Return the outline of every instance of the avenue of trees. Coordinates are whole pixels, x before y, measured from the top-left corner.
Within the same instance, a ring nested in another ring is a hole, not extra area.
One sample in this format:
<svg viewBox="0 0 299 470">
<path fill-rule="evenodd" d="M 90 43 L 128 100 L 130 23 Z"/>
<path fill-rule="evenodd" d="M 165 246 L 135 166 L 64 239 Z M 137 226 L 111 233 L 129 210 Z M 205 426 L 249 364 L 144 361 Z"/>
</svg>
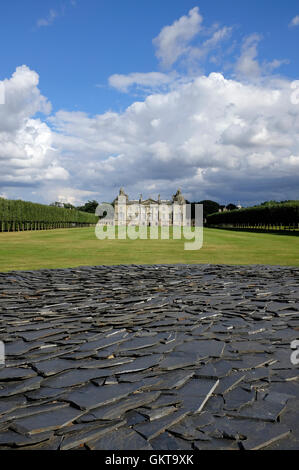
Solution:
<svg viewBox="0 0 299 470">
<path fill-rule="evenodd" d="M 92 225 L 97 223 L 98 217 L 93 214 L 89 214 L 72 208 L 58 207 L 54 204 L 49 206 L 20 200 L 11 200 L 0 198 L 0 231 L 40 230 L 45 229 L 76 227 Z"/>
<path fill-rule="evenodd" d="M 297 229 L 299 226 L 299 201 L 287 201 L 279 203 L 275 201 L 267 201 L 261 205 L 224 212 L 219 212 L 207 215 L 207 225 L 212 226 L 264 229 L 286 228 Z"/>
</svg>

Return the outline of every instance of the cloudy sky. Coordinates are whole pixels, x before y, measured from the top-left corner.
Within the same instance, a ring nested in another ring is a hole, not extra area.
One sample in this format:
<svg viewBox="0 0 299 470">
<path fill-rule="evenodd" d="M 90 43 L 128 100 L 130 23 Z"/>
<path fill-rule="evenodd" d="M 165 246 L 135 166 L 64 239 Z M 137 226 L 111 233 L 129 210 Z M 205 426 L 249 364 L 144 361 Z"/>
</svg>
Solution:
<svg viewBox="0 0 299 470">
<path fill-rule="evenodd" d="M 299 5 L 298 0 L 201 0 L 25 0 L 2 0 L 0 26 L 1 52 L 0 83 L 0 196 L 48 203 L 58 200 L 78 205 L 90 199 L 112 201 L 122 185 L 131 197 L 170 197 L 179 186 L 189 200 L 211 199 L 225 204 L 232 202 L 248 205 L 269 200 L 299 199 Z"/>
</svg>

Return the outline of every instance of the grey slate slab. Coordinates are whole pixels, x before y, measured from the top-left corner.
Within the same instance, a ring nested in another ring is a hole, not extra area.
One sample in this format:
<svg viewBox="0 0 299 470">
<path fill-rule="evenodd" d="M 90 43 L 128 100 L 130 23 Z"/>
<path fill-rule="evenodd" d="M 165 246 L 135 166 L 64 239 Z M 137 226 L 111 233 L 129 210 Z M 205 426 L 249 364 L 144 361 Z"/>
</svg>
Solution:
<svg viewBox="0 0 299 470">
<path fill-rule="evenodd" d="M 199 360 L 198 355 L 195 353 L 190 353 L 186 354 L 185 352 L 181 351 L 176 351 L 178 352 L 173 351 L 167 355 L 167 357 L 160 362 L 159 367 L 162 370 L 166 370 L 183 369 L 184 367 L 191 366 L 198 364 Z"/>
<path fill-rule="evenodd" d="M 111 432 L 115 433 L 117 428 L 118 428 L 126 423 L 124 420 L 114 421 L 107 423 L 103 424 L 99 424 L 91 429 L 86 425 L 86 430 L 76 433 L 76 432 L 71 435 L 64 438 L 60 446 L 60 450 L 69 450 L 74 448 L 80 445 L 87 443 L 91 441 L 97 440 L 106 434 Z"/>
<path fill-rule="evenodd" d="M 37 377 L 27 379 L 23 381 L 15 382 L 7 382 L 7 384 L 4 382 L 0 383 L 0 398 L 3 397 L 7 397 L 15 395 L 26 392 L 31 390 L 35 390 L 39 388 L 41 384 L 42 380 L 42 378 L 37 376 Z"/>
<path fill-rule="evenodd" d="M 139 408 L 137 408 L 138 412 L 144 415 L 149 421 L 153 421 L 169 415 L 178 410 L 175 406 L 163 406 L 165 407 L 161 407 L 154 409 L 147 409 L 143 407 Z"/>
<path fill-rule="evenodd" d="M 241 441 L 241 445 L 244 450 L 260 450 L 290 435 L 291 431 L 287 426 L 279 425 L 275 426 L 271 426 L 267 427 L 257 430 L 247 439 Z"/>
<path fill-rule="evenodd" d="M 45 377 L 53 375 L 63 371 L 66 371 L 70 369 L 74 369 L 79 367 L 81 362 L 77 363 L 69 360 L 59 359 L 52 359 L 50 360 L 43 361 L 36 363 L 32 363 L 32 367 L 37 371 L 39 375 L 41 375 Z"/>
<path fill-rule="evenodd" d="M 285 408 L 285 404 L 284 404 L 262 400 L 253 403 L 252 405 L 244 407 L 235 413 L 228 411 L 227 414 L 233 416 L 240 418 L 248 418 L 260 421 L 264 421 L 275 422 L 278 418 Z"/>
<path fill-rule="evenodd" d="M 80 352 L 92 350 L 96 350 L 103 349 L 115 344 L 119 344 L 127 340 L 128 338 L 128 333 L 124 331 L 119 331 L 121 332 L 94 341 L 90 341 L 80 346 L 78 350 Z"/>
<path fill-rule="evenodd" d="M 20 356 L 27 353 L 28 351 L 35 350 L 39 348 L 43 345 L 43 342 L 41 342 L 27 343 L 22 340 L 19 340 L 8 343 L 5 344 L 5 352 L 6 356 L 10 357 L 11 356 Z"/>
<path fill-rule="evenodd" d="M 70 406 L 62 408 L 44 412 L 31 416 L 25 418 L 17 419 L 10 427 L 19 433 L 31 435 L 43 432 L 50 431 L 58 429 L 71 423 L 77 419 L 83 412 Z"/>
<path fill-rule="evenodd" d="M 215 391 L 218 394 L 225 394 L 236 387 L 237 385 L 241 383 L 246 376 L 246 374 L 242 372 L 233 372 L 232 374 L 219 380 L 219 383 Z"/>
<path fill-rule="evenodd" d="M 106 435 L 94 441 L 87 442 L 87 447 L 92 450 L 139 450 L 152 450 L 152 446 L 142 436 L 132 429 L 125 428 L 121 428 Z"/>
<path fill-rule="evenodd" d="M 47 440 L 53 436 L 53 433 L 49 432 L 44 432 L 36 434 L 32 436 L 23 435 L 12 430 L 9 430 L 5 432 L 0 432 L 0 445 L 7 445 L 11 447 L 20 447 L 25 446 L 36 443 L 42 442 Z"/>
<path fill-rule="evenodd" d="M 103 420 L 109 420 L 118 419 L 124 415 L 127 411 L 141 407 L 147 405 L 156 400 L 159 396 L 161 392 L 145 392 L 143 393 L 137 393 L 116 403 L 101 406 L 98 408 L 92 409 L 88 414 L 83 416 L 80 420 L 82 422 L 86 422 L 93 421 L 98 419 Z"/>
<path fill-rule="evenodd" d="M 227 361 L 222 361 L 214 363 L 210 363 L 196 370 L 194 377 L 197 378 L 218 379 L 219 379 L 226 376 L 231 372 L 232 368 L 231 364 Z"/>
<path fill-rule="evenodd" d="M 167 391 L 180 388 L 194 376 L 194 370 L 190 370 L 186 371 L 182 370 L 167 372 L 157 377 L 156 382 L 151 387 L 152 390 L 163 390 Z"/>
<path fill-rule="evenodd" d="M 90 384 L 83 387 L 67 394 L 64 398 L 66 400 L 83 410 L 90 410 L 97 407 L 106 405 L 117 401 L 140 389 L 141 383 L 128 384 L 106 385 L 98 387 L 94 385 Z"/>
<path fill-rule="evenodd" d="M 186 353 L 195 353 L 199 359 L 200 358 L 210 357 L 219 358 L 223 354 L 225 347 L 225 343 L 221 341 L 211 340 L 198 340 L 194 341 L 189 341 L 177 347 L 174 351 L 182 351 Z"/>
<path fill-rule="evenodd" d="M 32 400 L 51 399 L 55 398 L 56 399 L 60 396 L 69 391 L 69 389 L 65 388 L 60 388 L 54 389 L 56 388 L 50 388 L 42 386 L 40 389 L 29 392 L 26 392 L 25 395 L 30 401 Z"/>
<path fill-rule="evenodd" d="M 255 392 L 251 391 L 250 392 L 245 390 L 242 387 L 238 387 L 233 390 L 225 394 L 224 401 L 225 401 L 224 405 L 224 409 L 227 410 L 239 410 L 243 407 L 255 401 Z"/>
<path fill-rule="evenodd" d="M 181 403 L 181 400 L 174 394 L 162 394 L 161 396 L 159 392 L 159 398 L 158 398 L 146 405 L 146 407 L 151 409 L 153 410 L 157 408 L 164 407 L 164 406 L 177 405 Z"/>
<path fill-rule="evenodd" d="M 131 362 L 120 366 L 117 368 L 115 368 L 115 375 L 123 374 L 142 371 L 150 368 L 155 366 L 160 363 L 163 357 L 161 354 L 151 354 L 151 355 L 143 357 L 138 358 Z"/>
<path fill-rule="evenodd" d="M 110 372 L 109 369 L 74 369 L 53 376 L 45 379 L 42 382 L 42 387 L 53 388 L 65 388 L 80 385 L 88 382 L 92 379 L 108 376 Z"/>
<path fill-rule="evenodd" d="M 25 405 L 27 400 L 25 396 L 20 395 L 20 396 L 10 398 L 2 399 L 0 402 L 0 415 L 10 412 L 18 408 L 23 405 Z"/>
<path fill-rule="evenodd" d="M 134 430 L 135 430 L 147 439 L 149 440 L 153 439 L 173 425 L 177 423 L 186 416 L 187 412 L 179 410 L 175 412 L 168 416 L 149 422 L 138 424 L 134 426 Z"/>
<path fill-rule="evenodd" d="M 54 436 L 40 443 L 31 445 L 27 445 L 21 450 L 35 450 L 39 451 L 46 450 L 59 450 L 62 439 L 62 437 L 58 436 Z"/>
<path fill-rule="evenodd" d="M 196 428 L 195 428 L 192 420 L 190 417 L 186 417 L 180 422 L 175 424 L 169 428 L 167 429 L 170 433 L 183 439 L 194 441 L 195 440 L 209 441 L 210 439 L 209 437 L 202 432 Z"/>
<path fill-rule="evenodd" d="M 43 339 L 47 337 L 56 335 L 59 333 L 65 333 L 66 330 L 57 328 L 58 329 L 48 328 L 50 329 L 39 330 L 31 332 L 25 333 L 21 333 L 21 338 L 22 338 L 27 342 L 29 342 Z"/>
<path fill-rule="evenodd" d="M 168 432 L 163 432 L 163 433 L 154 438 L 149 441 L 151 445 L 153 450 L 164 450 L 162 451 L 171 450 L 182 450 L 183 447 L 180 444 L 179 440 L 174 437 L 173 435 Z"/>
<path fill-rule="evenodd" d="M 5 367 L 4 369 L 0 369 L 0 382 L 2 381 L 17 380 L 25 379 L 37 376 L 36 372 L 30 368 Z"/>
<path fill-rule="evenodd" d="M 182 408 L 187 409 L 195 413 L 200 413 L 207 402 L 216 388 L 219 382 L 218 380 L 192 379 L 177 391 L 177 395 L 182 401 Z"/>
</svg>

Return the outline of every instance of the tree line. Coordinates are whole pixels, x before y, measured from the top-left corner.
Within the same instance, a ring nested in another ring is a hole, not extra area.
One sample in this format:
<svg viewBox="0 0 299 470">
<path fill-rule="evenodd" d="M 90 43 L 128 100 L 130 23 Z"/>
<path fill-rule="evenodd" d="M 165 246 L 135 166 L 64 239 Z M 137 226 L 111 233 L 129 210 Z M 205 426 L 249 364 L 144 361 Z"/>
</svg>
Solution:
<svg viewBox="0 0 299 470">
<path fill-rule="evenodd" d="M 0 231 L 40 230 L 47 229 L 60 228 L 79 227 L 97 224 L 98 218 L 96 215 L 74 209 L 61 208 L 54 205 L 49 206 L 42 204 L 35 203 L 19 200 L 11 200 L 0 198 Z"/>
<path fill-rule="evenodd" d="M 213 213 L 207 216 L 207 225 L 212 226 L 234 227 L 239 228 L 272 229 L 278 228 L 279 229 L 286 228 L 297 229 L 299 226 L 299 201 L 290 201 L 280 202 L 271 201 L 260 204 L 261 205 L 230 211 Z"/>
</svg>

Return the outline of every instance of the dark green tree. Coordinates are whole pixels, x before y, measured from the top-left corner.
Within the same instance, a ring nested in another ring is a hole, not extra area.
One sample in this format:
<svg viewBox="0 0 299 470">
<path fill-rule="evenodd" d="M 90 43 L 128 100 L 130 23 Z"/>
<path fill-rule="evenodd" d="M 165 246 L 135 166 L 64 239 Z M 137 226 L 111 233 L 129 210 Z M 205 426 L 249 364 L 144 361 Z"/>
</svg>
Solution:
<svg viewBox="0 0 299 470">
<path fill-rule="evenodd" d="M 231 203 L 226 206 L 227 210 L 229 210 L 229 211 L 238 209 L 236 205 Z"/>
<path fill-rule="evenodd" d="M 79 210 L 85 212 L 92 213 L 94 214 L 96 209 L 99 204 L 96 200 L 91 200 L 93 201 L 89 201 L 82 206 L 78 207 L 77 206 L 77 210 Z"/>
</svg>

